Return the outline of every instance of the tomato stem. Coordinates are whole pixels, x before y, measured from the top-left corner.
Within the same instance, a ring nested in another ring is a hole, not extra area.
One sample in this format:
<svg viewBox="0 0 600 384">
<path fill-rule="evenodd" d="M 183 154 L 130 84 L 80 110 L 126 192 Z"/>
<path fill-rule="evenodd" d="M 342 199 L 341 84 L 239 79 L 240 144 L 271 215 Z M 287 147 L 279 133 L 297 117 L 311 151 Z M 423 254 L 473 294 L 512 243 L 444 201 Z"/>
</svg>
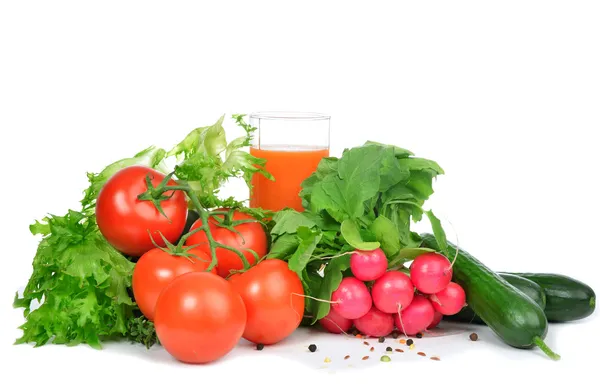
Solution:
<svg viewBox="0 0 600 384">
<path fill-rule="evenodd" d="M 167 192 L 172 191 L 182 191 L 187 194 L 199 215 L 202 225 L 182 236 L 177 245 L 170 250 L 175 254 L 182 255 L 186 255 L 186 249 L 191 249 L 188 247 L 184 247 L 185 242 L 193 235 L 201 231 L 205 232 L 209 244 L 211 261 L 207 269 L 208 273 L 217 266 L 216 248 L 222 248 L 234 252 L 239 256 L 243 264 L 244 269 L 250 268 L 250 264 L 243 252 L 233 247 L 217 242 L 212 235 L 208 222 L 209 218 L 218 214 L 226 216 L 226 219 L 229 224 L 236 223 L 231 220 L 233 215 L 233 208 L 226 213 L 215 211 L 209 211 L 204 207 L 193 190 L 187 185 L 166 185 L 172 177 L 174 173 L 170 173 L 157 187 L 153 187 L 149 175 L 146 179 L 148 190 L 137 197 L 142 200 L 151 200 L 160 212 L 164 214 L 160 205 L 160 201 L 170 198 L 173 195 L 163 195 Z"/>
</svg>

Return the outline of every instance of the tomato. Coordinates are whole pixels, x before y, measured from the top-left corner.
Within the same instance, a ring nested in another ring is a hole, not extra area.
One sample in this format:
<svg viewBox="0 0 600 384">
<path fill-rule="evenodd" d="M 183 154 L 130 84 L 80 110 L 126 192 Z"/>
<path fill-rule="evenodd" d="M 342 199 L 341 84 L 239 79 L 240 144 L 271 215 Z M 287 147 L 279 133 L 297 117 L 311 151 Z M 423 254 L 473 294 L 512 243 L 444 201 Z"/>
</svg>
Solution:
<svg viewBox="0 0 600 384">
<path fill-rule="evenodd" d="M 276 259 L 262 261 L 245 272 L 232 276 L 229 282 L 241 296 L 244 301 L 247 312 L 247 322 L 243 337 L 252 343 L 273 344 L 286 338 L 296 330 L 300 324 L 303 317 L 305 307 L 304 294 L 302 283 L 297 274 L 290 270 L 286 262 Z"/>
<path fill-rule="evenodd" d="M 167 352 L 180 361 L 188 363 L 206 363 L 217 360 L 231 351 L 240 340 L 246 324 L 246 312 L 244 303 L 241 297 L 226 280 L 214 274 L 205 272 L 190 272 L 175 278 L 162 292 L 156 305 L 154 324 L 158 339 Z"/>
<path fill-rule="evenodd" d="M 178 276 L 191 272 L 201 272 L 206 270 L 210 263 L 210 257 L 203 252 L 197 249 L 191 249 L 186 252 L 196 257 L 187 258 L 182 256 L 176 256 L 168 253 L 158 248 L 154 248 L 146 253 L 137 260 L 132 277 L 132 287 L 135 300 L 143 315 L 149 320 L 153 321 L 156 303 L 160 294 L 165 287 Z M 212 268 L 211 273 L 216 274 L 216 268 Z"/>
<path fill-rule="evenodd" d="M 259 258 L 267 254 L 267 236 L 262 226 L 259 222 L 244 223 L 233 226 L 236 231 L 216 225 L 217 221 L 214 217 L 210 217 L 208 222 L 211 233 L 216 241 L 242 251 L 251 265 L 255 264 L 257 260 L 253 254 L 246 249 L 250 249 L 257 253 Z M 239 255 L 232 251 L 221 248 L 216 248 L 216 255 L 218 260 L 217 269 L 219 275 L 223 277 L 229 276 L 232 270 L 240 270 L 244 267 Z M 205 231 L 199 231 L 188 238 L 185 245 L 191 245 L 202 244 L 198 247 L 210 256 L 210 250 Z M 235 210 L 232 221 L 253 219 L 251 216 Z M 190 231 L 196 230 L 203 223 L 199 220 L 191 227 Z"/>
<path fill-rule="evenodd" d="M 181 191 L 175 191 L 171 197 L 159 202 L 167 218 L 157 210 L 152 201 L 139 200 L 137 196 L 147 190 L 146 177 L 149 174 L 155 187 L 166 177 L 159 172 L 148 167 L 140 166 L 130 166 L 117 172 L 108 180 L 99 193 L 96 203 L 97 224 L 102 234 L 115 249 L 131 257 L 138 257 L 155 247 L 148 231 L 152 232 L 152 237 L 159 246 L 165 246 L 159 232 L 170 242 L 176 242 L 185 227 L 188 212 L 185 194 Z M 178 185 L 172 179 L 167 185 Z"/>
</svg>

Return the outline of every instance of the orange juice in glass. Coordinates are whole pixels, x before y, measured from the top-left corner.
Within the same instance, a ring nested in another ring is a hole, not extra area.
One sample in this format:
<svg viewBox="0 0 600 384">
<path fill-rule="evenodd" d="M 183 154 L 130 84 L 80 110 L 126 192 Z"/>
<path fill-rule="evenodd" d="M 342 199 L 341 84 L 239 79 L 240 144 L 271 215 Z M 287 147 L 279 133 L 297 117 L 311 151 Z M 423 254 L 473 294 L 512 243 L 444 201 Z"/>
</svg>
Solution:
<svg viewBox="0 0 600 384">
<path fill-rule="evenodd" d="M 321 159 L 329 155 L 330 117 L 323 114 L 295 112 L 259 112 L 250 115 L 250 125 L 257 128 L 250 151 L 252 155 L 266 160 L 265 169 L 276 179 L 272 181 L 257 173 L 253 176 L 252 183 L 253 190 L 250 199 L 250 207 L 278 211 L 285 208 L 292 208 L 298 211 L 303 211 L 300 195 L 302 181 L 311 175 L 316 169 Z"/>
</svg>

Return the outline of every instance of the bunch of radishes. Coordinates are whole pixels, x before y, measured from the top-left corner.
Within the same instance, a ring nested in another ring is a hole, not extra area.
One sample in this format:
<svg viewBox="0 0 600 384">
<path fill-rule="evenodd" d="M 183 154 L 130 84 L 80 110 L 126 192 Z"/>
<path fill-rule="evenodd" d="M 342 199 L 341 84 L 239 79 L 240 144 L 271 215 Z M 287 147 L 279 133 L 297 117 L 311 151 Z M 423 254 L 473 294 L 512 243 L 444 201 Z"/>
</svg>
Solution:
<svg viewBox="0 0 600 384">
<path fill-rule="evenodd" d="M 376 337 L 388 336 L 396 328 L 406 335 L 415 335 L 437 326 L 445 315 L 452 315 L 458 313 L 466 303 L 466 295 L 462 287 L 452 281 L 452 265 L 445 256 L 435 253 L 426 253 L 419 256 L 411 263 L 409 274 L 396 270 L 388 270 L 388 261 L 381 248 L 370 251 L 355 250 L 350 257 L 350 268 L 353 276 L 343 278 L 339 286 L 332 294 L 329 314 L 319 321 L 322 327 L 331 333 L 344 333 L 354 326 L 362 335 Z"/>
</svg>

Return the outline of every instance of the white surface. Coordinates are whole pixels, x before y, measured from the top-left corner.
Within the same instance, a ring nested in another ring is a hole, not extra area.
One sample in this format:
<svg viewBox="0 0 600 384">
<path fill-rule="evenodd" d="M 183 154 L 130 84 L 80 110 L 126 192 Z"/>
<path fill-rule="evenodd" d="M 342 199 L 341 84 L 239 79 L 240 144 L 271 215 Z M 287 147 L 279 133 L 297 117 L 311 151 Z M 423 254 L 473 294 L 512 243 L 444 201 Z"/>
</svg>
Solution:
<svg viewBox="0 0 600 384">
<path fill-rule="evenodd" d="M 307 355 L 304 347 L 315 339 L 294 335 L 297 346 L 285 345 L 258 353 L 240 348 L 216 365 L 190 367 L 175 363 L 160 349 L 148 351 L 128 345 L 111 345 L 101 352 L 85 348 L 11 346 L 22 318 L 19 311 L 10 309 L 14 292 L 26 283 L 37 242 L 28 232 L 28 225 L 48 213 L 60 214 L 76 206 L 86 185 L 85 174 L 155 143 L 168 148 L 194 127 L 213 123 L 223 113 L 248 113 L 259 110 L 298 110 L 331 114 L 332 152 L 370 140 L 396 144 L 438 161 L 446 171 L 429 206 L 452 222 L 462 245 L 495 270 L 560 272 L 581 279 L 599 290 L 597 240 L 600 209 L 597 157 L 600 95 L 600 4 L 596 1 L 520 1 L 493 2 L 471 1 L 433 2 L 338 2 L 306 1 L 293 5 L 288 2 L 151 2 L 3 2 L 0 8 L 0 158 L 6 172 L 0 190 L 4 266 L 0 294 L 1 319 L 0 326 L 1 375 L 17 374 L 24 382 L 56 379 L 67 382 L 175 381 L 201 382 L 231 378 L 252 382 L 331 381 L 330 369 L 318 370 L 325 354 L 336 360 L 352 347 L 338 339 L 319 340 L 320 353 Z M 440 363 L 406 353 L 391 364 L 339 370 L 334 377 L 362 383 L 379 378 L 440 382 L 472 375 L 474 381 L 492 377 L 546 378 L 548 383 L 592 371 L 597 358 L 598 314 L 582 323 L 550 327 L 549 343 L 564 358 L 556 364 L 535 351 L 521 351 L 506 347 L 482 330 L 480 343 L 469 343 L 465 335 L 419 341 L 426 353 L 440 353 Z"/>
</svg>

